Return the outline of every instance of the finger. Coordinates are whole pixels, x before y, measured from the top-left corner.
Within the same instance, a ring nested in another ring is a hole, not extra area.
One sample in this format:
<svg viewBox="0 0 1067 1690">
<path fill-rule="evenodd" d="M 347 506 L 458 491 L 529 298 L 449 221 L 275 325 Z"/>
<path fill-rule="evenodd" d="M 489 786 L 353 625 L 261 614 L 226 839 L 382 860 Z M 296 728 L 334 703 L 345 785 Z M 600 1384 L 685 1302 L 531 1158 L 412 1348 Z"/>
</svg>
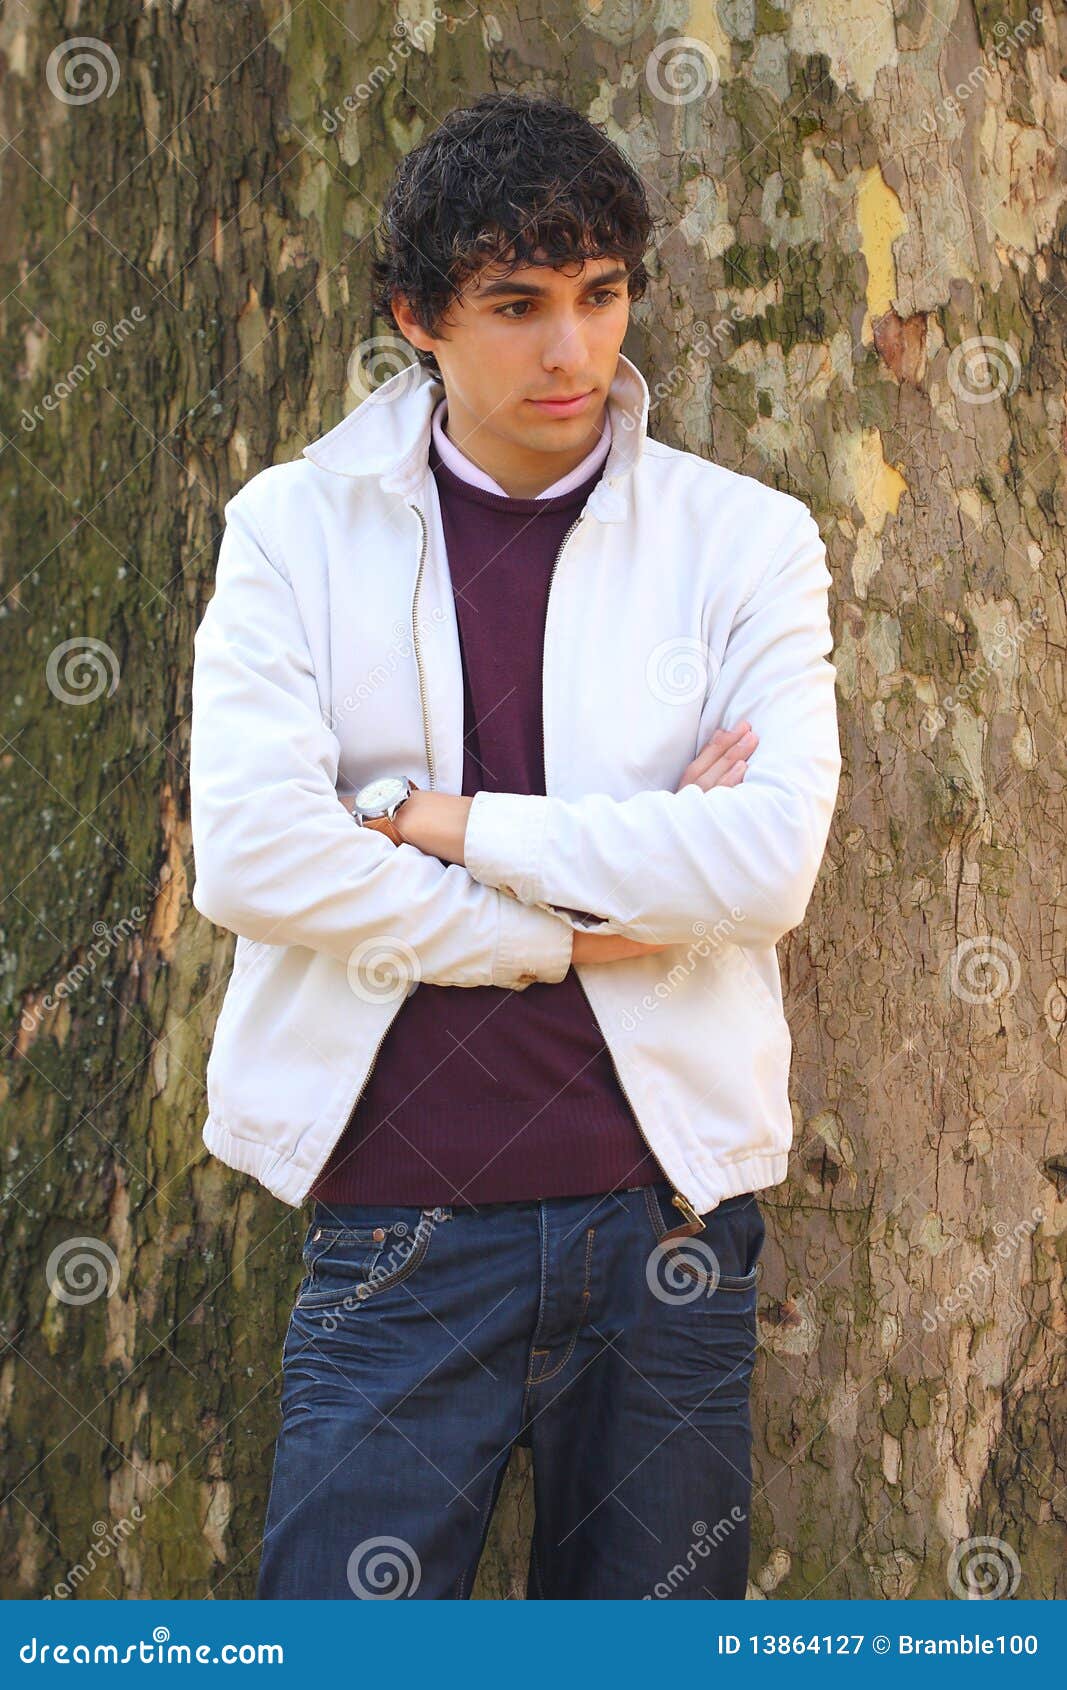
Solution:
<svg viewBox="0 0 1067 1690">
<path fill-rule="evenodd" d="M 742 761 L 732 766 L 722 777 L 715 779 L 709 772 L 697 778 L 696 783 L 703 791 L 708 791 L 715 787 L 736 787 L 742 783 L 747 769 L 747 762 Z"/>
<path fill-rule="evenodd" d="M 755 749 L 757 742 L 757 735 L 751 730 L 742 736 L 718 758 L 710 760 L 706 766 L 704 772 L 720 779 L 739 762 L 747 760 Z"/>
<path fill-rule="evenodd" d="M 726 751 L 720 755 L 709 757 L 700 767 L 698 762 L 697 777 L 702 783 L 706 778 L 710 786 L 722 783 L 729 770 L 737 766 L 738 762 L 747 761 L 756 747 L 758 736 L 751 730 L 740 738 Z"/>
<path fill-rule="evenodd" d="M 746 755 L 753 749 L 757 737 L 747 722 L 743 721 L 731 730 L 718 729 L 693 760 L 690 769 L 697 774 L 702 774 L 715 763 L 723 762 L 725 768 L 739 756 Z"/>
</svg>

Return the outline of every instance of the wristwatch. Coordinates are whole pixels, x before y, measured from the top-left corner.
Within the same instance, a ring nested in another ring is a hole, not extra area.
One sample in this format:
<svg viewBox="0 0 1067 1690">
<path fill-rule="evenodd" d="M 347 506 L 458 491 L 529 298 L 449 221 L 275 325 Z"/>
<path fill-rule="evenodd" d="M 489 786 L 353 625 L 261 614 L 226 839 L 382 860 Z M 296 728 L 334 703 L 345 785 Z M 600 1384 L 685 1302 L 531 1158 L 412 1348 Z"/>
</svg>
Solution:
<svg viewBox="0 0 1067 1690">
<path fill-rule="evenodd" d="M 390 775 L 376 778 L 359 789 L 355 794 L 353 816 L 357 824 L 383 833 L 398 845 L 403 841 L 393 819 L 400 807 L 414 791 L 420 790 L 410 777 Z"/>
</svg>

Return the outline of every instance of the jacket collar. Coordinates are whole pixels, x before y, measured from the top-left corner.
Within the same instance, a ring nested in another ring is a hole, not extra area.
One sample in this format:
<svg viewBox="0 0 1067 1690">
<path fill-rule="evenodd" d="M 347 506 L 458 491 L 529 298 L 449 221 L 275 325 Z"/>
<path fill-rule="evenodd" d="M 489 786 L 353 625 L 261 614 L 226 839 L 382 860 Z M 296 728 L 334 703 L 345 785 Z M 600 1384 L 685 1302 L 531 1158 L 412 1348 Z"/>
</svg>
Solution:
<svg viewBox="0 0 1067 1690">
<path fill-rule="evenodd" d="M 428 471 L 432 412 L 445 390 L 440 380 L 416 361 L 387 379 L 339 423 L 303 448 L 303 455 L 321 469 L 344 476 L 379 476 L 385 491 L 407 495 L 422 483 Z M 636 466 L 646 441 L 650 398 L 648 386 L 640 370 L 620 352 L 616 372 L 606 397 L 612 424 L 612 443 L 599 480 L 586 505 L 591 514 L 609 522 L 624 519 L 628 506 L 619 485 Z"/>
</svg>

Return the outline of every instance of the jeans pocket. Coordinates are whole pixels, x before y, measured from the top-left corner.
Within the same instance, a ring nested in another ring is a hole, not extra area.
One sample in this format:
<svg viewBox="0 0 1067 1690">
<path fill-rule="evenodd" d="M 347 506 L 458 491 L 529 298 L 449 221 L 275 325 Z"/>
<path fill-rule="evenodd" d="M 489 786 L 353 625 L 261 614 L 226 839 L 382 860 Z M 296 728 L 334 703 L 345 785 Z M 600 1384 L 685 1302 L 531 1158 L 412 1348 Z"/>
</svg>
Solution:
<svg viewBox="0 0 1067 1690">
<path fill-rule="evenodd" d="M 450 1209 L 367 1205 L 368 1217 L 366 1223 L 323 1224 L 312 1221 L 302 1251 L 305 1273 L 295 1301 L 298 1309 L 324 1310 L 356 1308 L 386 1290 L 410 1279 L 425 1260 L 434 1228 L 451 1217 Z"/>
<path fill-rule="evenodd" d="M 718 1265 L 717 1284 L 722 1290 L 745 1289 L 756 1284 L 761 1271 L 760 1261 L 765 1237 L 765 1222 L 755 1194 L 749 1193 L 736 1198 L 728 1199 L 709 1215 L 704 1231 L 697 1236 L 711 1245 Z"/>
<path fill-rule="evenodd" d="M 704 1219 L 702 1232 L 663 1245 L 657 1275 L 667 1289 L 668 1297 L 676 1293 L 708 1312 L 743 1312 L 755 1306 L 766 1227 L 755 1193 L 747 1193 L 723 1199 Z M 664 1233 L 676 1224 L 663 1218 L 662 1206 L 654 1194 L 650 1208 L 655 1225 L 657 1246 Z"/>
</svg>

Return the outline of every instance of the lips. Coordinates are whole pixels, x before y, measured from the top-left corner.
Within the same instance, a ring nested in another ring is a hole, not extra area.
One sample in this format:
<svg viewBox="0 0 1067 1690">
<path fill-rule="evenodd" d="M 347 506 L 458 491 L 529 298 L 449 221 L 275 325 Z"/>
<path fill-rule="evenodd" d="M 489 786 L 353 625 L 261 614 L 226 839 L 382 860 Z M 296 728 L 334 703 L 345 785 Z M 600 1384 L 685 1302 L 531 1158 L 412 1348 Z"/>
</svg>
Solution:
<svg viewBox="0 0 1067 1690">
<path fill-rule="evenodd" d="M 567 397 L 550 399 L 535 399 L 530 401 L 551 414 L 566 415 L 574 413 L 581 409 L 592 394 L 593 389 L 586 392 Z"/>
</svg>

